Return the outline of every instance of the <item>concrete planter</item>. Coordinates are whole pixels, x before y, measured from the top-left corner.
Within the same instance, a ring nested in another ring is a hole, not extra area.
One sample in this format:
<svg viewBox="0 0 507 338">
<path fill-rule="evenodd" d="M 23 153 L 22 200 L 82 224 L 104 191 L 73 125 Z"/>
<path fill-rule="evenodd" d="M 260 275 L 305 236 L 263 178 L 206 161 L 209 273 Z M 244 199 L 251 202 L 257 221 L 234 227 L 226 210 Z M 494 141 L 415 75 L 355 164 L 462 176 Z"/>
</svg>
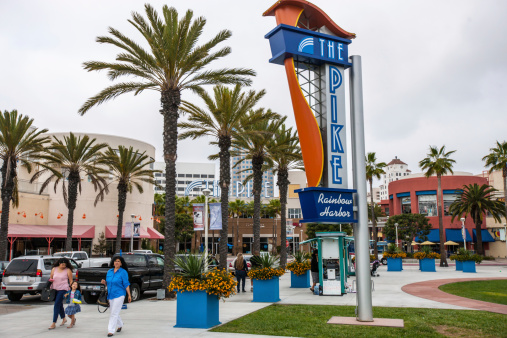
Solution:
<svg viewBox="0 0 507 338">
<path fill-rule="evenodd" d="M 421 272 L 436 272 L 435 263 L 435 259 L 425 258 L 420 260 L 419 259 L 420 268 Z"/>
<path fill-rule="evenodd" d="M 401 271 L 403 270 L 402 265 L 402 258 L 387 258 L 387 267 L 388 267 L 387 271 Z"/>
<path fill-rule="evenodd" d="M 253 302 L 276 302 L 280 301 L 279 292 L 279 277 L 275 277 L 268 280 L 253 279 L 253 284 L 254 288 L 253 293 Z"/>
<path fill-rule="evenodd" d="M 308 269 L 305 274 L 301 275 L 295 275 L 291 270 L 291 288 L 309 288 L 310 286 L 310 272 Z"/>
<path fill-rule="evenodd" d="M 210 295 L 203 291 L 195 291 L 193 292 L 177 292 L 177 304 L 176 325 L 173 327 L 184 328 L 209 328 L 221 324 L 219 320 L 219 298 L 215 295 Z"/>
<path fill-rule="evenodd" d="M 463 272 L 466 273 L 476 273 L 476 270 L 475 261 L 464 261 L 462 262 Z"/>
<path fill-rule="evenodd" d="M 461 261 L 457 261 L 456 259 L 455 263 L 456 261 L 456 271 L 463 271 L 463 262 Z"/>
</svg>

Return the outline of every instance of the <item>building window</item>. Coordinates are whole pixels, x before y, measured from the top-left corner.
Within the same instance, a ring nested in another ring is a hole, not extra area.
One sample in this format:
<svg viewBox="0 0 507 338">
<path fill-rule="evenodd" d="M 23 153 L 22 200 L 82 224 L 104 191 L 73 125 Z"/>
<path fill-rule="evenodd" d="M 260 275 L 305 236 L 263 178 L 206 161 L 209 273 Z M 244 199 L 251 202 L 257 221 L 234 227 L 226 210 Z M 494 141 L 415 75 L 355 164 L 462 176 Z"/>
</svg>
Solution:
<svg viewBox="0 0 507 338">
<path fill-rule="evenodd" d="M 214 175 L 209 175 L 209 178 L 214 178 Z"/>
<path fill-rule="evenodd" d="M 401 210 L 403 214 L 406 214 L 411 213 L 411 198 L 409 197 L 403 197 L 399 200 L 401 200 Z"/>
<path fill-rule="evenodd" d="M 190 178 L 192 178 L 192 174 L 185 174 L 185 177 Z"/>
<path fill-rule="evenodd" d="M 160 173 L 155 173 L 155 177 L 160 177 L 163 175 Z"/>
<path fill-rule="evenodd" d="M 443 195 L 444 209 L 444 215 L 446 216 L 450 216 L 449 209 L 450 205 L 458 199 L 459 199 L 459 195 L 455 194 L 445 194 Z"/>
<path fill-rule="evenodd" d="M 184 191 L 185 189 L 186 188 L 180 187 L 179 186 L 178 191 Z"/>
<path fill-rule="evenodd" d="M 185 177 L 185 174 L 178 174 L 177 177 Z"/>
<path fill-rule="evenodd" d="M 438 216 L 437 207 L 437 202 L 436 195 L 419 195 L 418 197 L 419 209 L 419 213 L 424 215 L 430 217 Z"/>
<path fill-rule="evenodd" d="M 209 176 L 205 174 L 204 174 L 200 176 L 202 177 L 200 178 L 206 178 Z"/>
<path fill-rule="evenodd" d="M 385 207 L 384 211 L 385 210 L 386 217 L 387 216 L 389 216 L 389 207 Z"/>
<path fill-rule="evenodd" d="M 288 208 L 288 218 L 302 218 L 302 213 L 300 208 Z"/>
</svg>

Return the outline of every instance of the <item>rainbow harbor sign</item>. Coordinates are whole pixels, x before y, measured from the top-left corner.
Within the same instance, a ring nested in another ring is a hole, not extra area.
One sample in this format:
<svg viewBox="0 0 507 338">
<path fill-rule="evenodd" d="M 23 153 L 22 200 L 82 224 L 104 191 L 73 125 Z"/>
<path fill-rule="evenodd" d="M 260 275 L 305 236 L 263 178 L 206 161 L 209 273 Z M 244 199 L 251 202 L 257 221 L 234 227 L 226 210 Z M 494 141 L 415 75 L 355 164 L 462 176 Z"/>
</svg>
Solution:
<svg viewBox="0 0 507 338">
<path fill-rule="evenodd" d="M 318 187 L 310 187 L 301 189 L 295 190 L 299 196 L 300 201 L 305 223 L 324 223 L 328 224 L 355 223 L 358 221 L 354 218 L 354 214 L 353 205 L 354 207 L 353 194 L 357 191 L 348 189 L 338 189 Z"/>
</svg>

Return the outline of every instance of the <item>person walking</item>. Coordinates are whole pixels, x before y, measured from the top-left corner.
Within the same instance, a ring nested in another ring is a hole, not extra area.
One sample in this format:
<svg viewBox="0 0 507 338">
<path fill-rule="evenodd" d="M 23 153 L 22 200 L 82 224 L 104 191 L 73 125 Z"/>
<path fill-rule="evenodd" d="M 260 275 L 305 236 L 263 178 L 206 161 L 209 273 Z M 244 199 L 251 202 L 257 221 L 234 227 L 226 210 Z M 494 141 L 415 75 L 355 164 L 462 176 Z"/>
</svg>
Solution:
<svg viewBox="0 0 507 338">
<path fill-rule="evenodd" d="M 53 313 L 53 322 L 49 328 L 50 330 L 55 329 L 57 321 L 59 314 L 62 320 L 61 326 L 65 325 L 66 321 L 64 308 L 63 305 L 63 301 L 65 293 L 70 290 L 70 286 L 73 280 L 72 270 L 72 266 L 67 258 L 59 258 L 55 263 L 51 271 L 49 281 L 52 282 L 51 288 L 56 291 L 55 298 Z"/>
<path fill-rule="evenodd" d="M 73 281 L 71 285 L 71 289 L 65 295 L 65 300 L 66 304 L 69 304 L 65 310 L 65 312 L 71 320 L 71 324 L 66 328 L 71 328 L 75 325 L 76 321 L 75 317 L 76 313 L 81 312 L 81 308 L 79 304 L 81 304 L 82 300 L 82 295 L 81 295 L 79 283 L 77 281 Z"/>
<path fill-rule="evenodd" d="M 259 251 L 255 251 L 254 250 L 253 255 L 250 259 L 251 267 L 252 271 L 254 269 L 261 268 L 262 262 L 261 264 L 261 259 Z M 251 277 L 251 291 L 253 291 L 253 280 Z"/>
<path fill-rule="evenodd" d="M 319 250 L 315 249 L 312 254 L 311 259 L 311 267 L 310 271 L 311 271 L 313 286 L 309 289 L 313 292 L 316 285 L 319 280 L 319 275 L 318 256 L 318 251 Z"/>
<path fill-rule="evenodd" d="M 242 281 L 242 289 L 241 287 L 242 292 L 246 292 L 245 290 L 245 286 L 246 278 L 248 270 L 247 262 L 244 259 L 242 253 L 238 253 L 234 265 L 237 282 L 237 291 L 239 294 L 240 290 L 240 286 Z"/>
<path fill-rule="evenodd" d="M 101 283 L 107 286 L 107 297 L 110 307 L 110 317 L 108 327 L 108 337 L 114 336 L 114 332 L 120 332 L 124 324 L 120 317 L 120 313 L 126 294 L 128 295 L 128 301 L 130 304 L 131 300 L 130 286 L 128 272 L 128 267 L 122 256 L 114 256 L 111 261 L 110 265 L 111 269 L 107 272 L 106 279 L 101 281 Z"/>
</svg>

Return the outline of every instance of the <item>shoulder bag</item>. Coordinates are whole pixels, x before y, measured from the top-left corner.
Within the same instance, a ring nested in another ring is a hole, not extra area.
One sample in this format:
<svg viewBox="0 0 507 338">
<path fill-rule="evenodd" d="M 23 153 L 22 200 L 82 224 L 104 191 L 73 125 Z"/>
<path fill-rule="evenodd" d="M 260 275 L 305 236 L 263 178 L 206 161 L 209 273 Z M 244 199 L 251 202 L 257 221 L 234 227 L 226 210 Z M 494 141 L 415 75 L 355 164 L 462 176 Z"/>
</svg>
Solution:
<svg viewBox="0 0 507 338">
<path fill-rule="evenodd" d="M 51 288 L 52 282 L 48 281 L 47 283 L 42 290 L 41 295 L 41 300 L 44 301 L 49 302 L 54 301 L 56 294 L 56 290 L 55 290 Z"/>
<path fill-rule="evenodd" d="M 106 312 L 110 305 L 109 306 L 109 302 L 107 298 L 107 286 L 102 289 L 98 299 L 97 301 L 98 307 L 98 312 L 102 313 Z M 105 309 L 102 311 L 100 311 L 101 307 Z"/>
</svg>

